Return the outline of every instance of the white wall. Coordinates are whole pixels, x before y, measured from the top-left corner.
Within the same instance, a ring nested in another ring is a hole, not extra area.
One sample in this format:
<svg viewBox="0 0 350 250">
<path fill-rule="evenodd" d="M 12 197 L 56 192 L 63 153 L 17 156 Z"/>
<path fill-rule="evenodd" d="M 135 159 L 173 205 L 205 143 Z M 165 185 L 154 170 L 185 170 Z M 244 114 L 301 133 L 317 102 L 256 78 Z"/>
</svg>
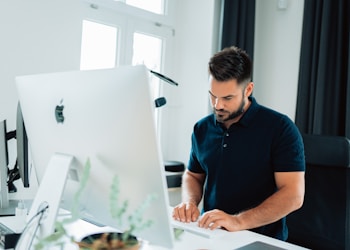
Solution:
<svg viewBox="0 0 350 250">
<path fill-rule="evenodd" d="M 10 127 L 14 127 L 16 105 L 18 100 L 15 87 L 14 79 L 15 75 L 31 74 L 66 70 L 79 69 L 81 25 L 79 10 L 78 0 L 64 0 L 56 1 L 36 0 L 32 1 L 16 0 L 7 0 L 2 2 L 2 6 L 0 9 L 0 28 L 1 32 L 0 47 L 0 86 L 1 90 L 0 95 L 0 119 L 9 119 Z"/>
<path fill-rule="evenodd" d="M 36 0 L 27 1 L 23 0 L 5 0 L 1 2 L 0 15 L 0 30 L 1 34 L 0 47 L 0 120 L 7 119 L 8 130 L 15 130 L 16 111 L 18 99 L 14 80 L 15 76 L 20 75 L 79 69 L 80 55 L 80 39 L 81 35 L 80 4 L 79 0 L 62 0 L 58 1 Z M 15 146 L 14 142 L 10 142 L 10 157 L 13 159 L 16 155 Z"/>
<path fill-rule="evenodd" d="M 299 63 L 303 14 L 304 0 L 286 0 L 288 5 L 286 10 L 277 10 L 277 0 L 256 0 L 256 7 L 254 61 L 254 75 L 255 88 L 254 95 L 259 103 L 267 106 L 286 114 L 294 120 L 295 114 L 299 67 Z"/>
</svg>

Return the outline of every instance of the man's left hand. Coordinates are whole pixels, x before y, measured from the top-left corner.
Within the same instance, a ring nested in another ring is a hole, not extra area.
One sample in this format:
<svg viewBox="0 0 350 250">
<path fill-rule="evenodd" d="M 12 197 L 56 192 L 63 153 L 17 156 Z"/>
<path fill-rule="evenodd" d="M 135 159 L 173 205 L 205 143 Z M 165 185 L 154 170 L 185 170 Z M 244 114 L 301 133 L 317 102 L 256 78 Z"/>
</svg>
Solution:
<svg viewBox="0 0 350 250">
<path fill-rule="evenodd" d="M 203 214 L 199 221 L 199 226 L 203 228 L 215 229 L 218 228 L 223 228 L 227 230 L 232 232 L 242 230 L 242 227 L 238 217 L 237 216 L 228 214 L 220 210 L 216 209 L 214 209 Z"/>
</svg>

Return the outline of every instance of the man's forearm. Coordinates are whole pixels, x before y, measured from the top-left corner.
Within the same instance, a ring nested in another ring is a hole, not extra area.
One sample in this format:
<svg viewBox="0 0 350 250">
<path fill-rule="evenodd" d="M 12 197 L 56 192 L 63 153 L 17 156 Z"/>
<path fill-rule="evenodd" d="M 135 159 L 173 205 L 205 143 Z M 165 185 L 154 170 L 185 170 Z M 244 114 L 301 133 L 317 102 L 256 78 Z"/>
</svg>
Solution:
<svg viewBox="0 0 350 250">
<path fill-rule="evenodd" d="M 254 208 L 244 211 L 236 215 L 236 219 L 237 218 L 242 229 L 250 229 L 258 227 L 275 222 L 284 217 L 293 211 L 301 207 L 303 200 L 303 196 L 297 193 L 293 193 L 289 194 L 282 189 L 277 192 L 271 196 L 258 206 Z"/>
<path fill-rule="evenodd" d="M 199 204 L 202 198 L 203 190 L 203 180 L 196 175 L 190 174 L 185 172 L 183 176 L 182 185 L 182 201 L 185 202 L 189 202 L 193 203 L 197 205 Z"/>
</svg>

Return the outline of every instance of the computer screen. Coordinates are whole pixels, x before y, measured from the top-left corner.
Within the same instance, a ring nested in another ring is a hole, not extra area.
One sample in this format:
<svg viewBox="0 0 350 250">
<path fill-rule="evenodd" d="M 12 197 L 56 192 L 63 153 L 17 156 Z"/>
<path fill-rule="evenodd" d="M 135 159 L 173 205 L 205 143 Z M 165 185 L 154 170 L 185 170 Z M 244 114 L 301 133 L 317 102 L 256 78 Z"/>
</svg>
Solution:
<svg viewBox="0 0 350 250">
<path fill-rule="evenodd" d="M 0 215 L 8 215 L 15 210 L 12 209 L 11 208 L 9 212 L 10 203 L 9 205 L 8 195 L 7 176 L 7 169 L 9 161 L 8 158 L 8 148 L 6 134 L 7 136 L 6 121 L 7 120 L 4 120 L 0 122 L 0 203 Z"/>
<path fill-rule="evenodd" d="M 0 216 L 8 216 L 15 215 L 16 208 L 20 200 L 10 199 L 9 193 L 17 192 L 17 183 L 15 186 L 14 182 L 19 179 L 22 181 L 23 187 L 28 188 L 29 186 L 29 175 L 28 152 L 28 147 L 27 138 L 25 130 L 21 113 L 20 107 L 18 107 L 16 120 L 17 118 L 16 130 L 8 131 L 6 124 L 6 120 L 0 121 Z M 8 144 L 11 139 L 16 139 L 17 151 L 17 158 L 16 162 L 13 166 L 9 166 L 9 161 L 10 155 L 8 154 L 13 152 L 8 149 Z M 26 204 L 30 201 L 25 201 Z"/>
<path fill-rule="evenodd" d="M 49 169 L 59 178 L 60 173 L 66 171 L 61 166 L 66 164 L 51 164 L 51 159 L 57 159 L 61 155 L 74 156 L 71 164 L 64 188 L 60 206 L 69 210 L 74 201 L 73 197 L 78 189 L 86 161 L 90 159 L 91 165 L 90 176 L 79 202 L 81 216 L 89 216 L 103 224 L 119 229 L 125 226 L 118 224 L 110 214 L 110 191 L 115 176 L 119 178 L 120 201 L 128 200 L 129 205 L 128 210 L 133 211 L 141 205 L 149 195 L 155 196 L 156 200 L 150 203 L 143 216 L 153 222 L 151 226 L 141 231 L 135 235 L 153 244 L 171 248 L 173 244 L 173 232 L 170 224 L 167 187 L 164 167 L 156 134 L 154 116 L 154 102 L 151 98 L 149 83 L 149 72 L 144 66 L 123 66 L 112 69 L 84 71 L 74 71 L 16 77 L 17 88 L 35 171 L 39 182 L 39 190 L 43 184 L 48 165 L 55 165 Z M 53 180 L 44 183 L 50 187 L 44 189 L 43 197 L 59 199 L 58 184 Z"/>
<path fill-rule="evenodd" d="M 30 179 L 29 162 L 28 141 L 27 135 L 23 119 L 21 108 L 19 102 L 17 106 L 16 126 L 16 130 L 17 150 L 17 165 L 20 178 L 22 181 L 24 187 L 28 188 L 30 185 L 29 181 Z"/>
</svg>

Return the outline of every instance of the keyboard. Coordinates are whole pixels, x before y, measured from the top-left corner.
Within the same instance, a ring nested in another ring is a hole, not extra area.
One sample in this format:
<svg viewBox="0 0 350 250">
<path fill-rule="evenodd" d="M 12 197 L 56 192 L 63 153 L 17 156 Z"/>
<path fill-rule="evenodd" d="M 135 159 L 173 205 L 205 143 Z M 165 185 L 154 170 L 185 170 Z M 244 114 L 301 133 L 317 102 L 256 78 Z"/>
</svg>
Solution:
<svg viewBox="0 0 350 250">
<path fill-rule="evenodd" d="M 220 228 L 212 230 L 210 229 L 202 228 L 198 226 L 198 222 L 194 222 L 186 223 L 178 221 L 172 218 L 171 219 L 171 224 L 173 228 L 179 229 L 198 235 L 202 237 L 209 238 L 214 238 L 221 237 L 228 234 L 229 232 Z"/>
</svg>

